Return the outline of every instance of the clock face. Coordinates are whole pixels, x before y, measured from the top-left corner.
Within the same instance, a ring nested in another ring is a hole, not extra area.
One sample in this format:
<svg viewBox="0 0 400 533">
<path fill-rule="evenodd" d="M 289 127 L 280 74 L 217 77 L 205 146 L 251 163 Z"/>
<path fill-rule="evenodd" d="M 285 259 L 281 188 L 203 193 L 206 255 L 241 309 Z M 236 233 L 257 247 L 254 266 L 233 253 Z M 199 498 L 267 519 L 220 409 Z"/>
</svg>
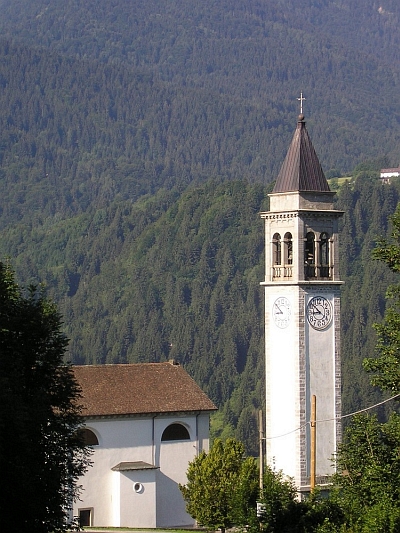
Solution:
<svg viewBox="0 0 400 533">
<path fill-rule="evenodd" d="M 332 306 L 330 302 L 325 298 L 320 296 L 315 296 L 308 302 L 306 311 L 307 317 L 309 323 L 314 329 L 318 330 L 322 330 L 327 328 L 330 324 L 332 320 Z"/>
<path fill-rule="evenodd" d="M 291 316 L 291 305 L 289 300 L 285 297 L 279 297 L 274 301 L 272 311 L 273 318 L 276 326 L 282 329 L 286 328 L 288 326 Z"/>
</svg>

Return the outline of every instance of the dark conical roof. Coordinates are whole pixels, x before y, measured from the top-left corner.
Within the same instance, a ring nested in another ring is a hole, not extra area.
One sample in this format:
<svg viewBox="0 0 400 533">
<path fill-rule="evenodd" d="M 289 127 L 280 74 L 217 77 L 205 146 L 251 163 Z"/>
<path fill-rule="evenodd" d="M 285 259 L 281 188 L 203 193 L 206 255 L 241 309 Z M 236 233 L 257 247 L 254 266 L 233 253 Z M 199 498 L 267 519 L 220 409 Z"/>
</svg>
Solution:
<svg viewBox="0 0 400 533">
<path fill-rule="evenodd" d="M 274 188 L 272 193 L 280 193 L 296 191 L 325 192 L 329 192 L 330 189 L 317 156 L 305 126 L 304 115 L 300 114 L 298 118 L 297 126 L 290 146 L 283 164 L 280 171 Z"/>
</svg>

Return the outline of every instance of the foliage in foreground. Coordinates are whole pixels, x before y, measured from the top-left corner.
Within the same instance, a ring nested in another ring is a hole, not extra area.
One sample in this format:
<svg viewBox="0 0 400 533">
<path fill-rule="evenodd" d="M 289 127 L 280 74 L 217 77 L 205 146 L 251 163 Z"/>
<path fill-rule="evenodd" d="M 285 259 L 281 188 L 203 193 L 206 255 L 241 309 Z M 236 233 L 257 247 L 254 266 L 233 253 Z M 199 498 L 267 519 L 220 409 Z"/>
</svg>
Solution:
<svg viewBox="0 0 400 533">
<path fill-rule="evenodd" d="M 219 529 L 224 530 L 234 525 L 238 527 L 256 523 L 256 502 L 258 494 L 258 469 L 253 457 L 244 458 L 244 447 L 242 443 L 233 439 L 229 439 L 224 443 L 217 438 L 208 454 L 203 451 L 189 464 L 187 475 L 187 484 L 179 487 L 187 504 L 187 512 L 200 524 L 208 529 L 214 530 Z"/>
<path fill-rule="evenodd" d="M 79 391 L 69 366 L 62 364 L 67 341 L 60 330 L 61 320 L 53 304 L 49 302 L 40 290 L 30 286 L 26 296 L 14 280 L 14 274 L 10 268 L 0 262 L 0 468 L 4 489 L 0 504 L 0 514 L 3 530 L 33 533 L 46 533 L 66 530 L 69 506 L 77 495 L 76 480 L 88 467 L 88 453 L 77 430 L 81 423 L 78 404 Z"/>
<path fill-rule="evenodd" d="M 383 322 L 374 325 L 377 335 L 377 357 L 365 359 L 364 364 L 365 369 L 372 374 L 371 382 L 382 389 L 394 393 L 400 393 L 400 285 L 394 284 L 389 286 L 386 294 L 389 304 L 386 310 Z M 374 258 L 386 263 L 390 270 L 397 274 L 400 272 L 400 203 L 391 219 L 392 225 L 392 232 L 389 240 L 382 239 L 378 242 L 376 247 L 373 252 Z"/>
<path fill-rule="evenodd" d="M 261 519 L 260 528 L 263 533 L 327 533 L 339 530 L 344 520 L 342 510 L 336 502 L 324 497 L 317 491 L 306 498 L 299 501 L 297 490 L 292 480 L 285 477 L 282 472 L 276 472 L 267 467 L 264 479 L 264 485 L 263 496 L 260 500 L 264 503 L 265 511 Z"/>
<path fill-rule="evenodd" d="M 339 447 L 337 458 L 338 473 L 333 477 L 334 487 L 327 495 L 317 490 L 307 497 L 300 500 L 293 481 L 267 467 L 264 478 L 263 495 L 258 494 L 258 470 L 253 458 L 244 458 L 242 443 L 229 438 L 225 443 L 217 439 L 209 453 L 202 452 L 188 467 L 188 485 L 180 487 L 187 504 L 187 510 L 200 524 L 211 530 L 222 529 L 235 526 L 251 532 L 261 531 L 265 533 L 396 533 L 400 531 L 400 417 L 394 414 L 386 424 L 380 424 L 375 416 L 357 416 L 348 428 L 344 442 Z M 256 496 L 264 505 L 264 512 L 260 520 L 256 518 Z"/>
<path fill-rule="evenodd" d="M 243 443 L 230 438 L 224 443 L 217 438 L 208 454 L 203 452 L 189 464 L 187 475 L 188 483 L 180 488 L 187 505 L 187 511 L 200 524 L 210 530 L 225 529 L 233 526 L 253 532 L 276 533 L 326 533 L 336 531 L 334 527 L 343 523 L 343 514 L 337 503 L 319 497 L 318 493 L 303 501 L 298 500 L 296 488 L 291 480 L 285 478 L 282 472 L 276 472 L 267 467 L 264 479 L 264 489 L 261 497 L 259 493 L 259 473 L 254 458 L 245 458 Z M 264 504 L 264 515 L 258 519 L 256 514 L 257 500 Z"/>
<path fill-rule="evenodd" d="M 339 447 L 337 459 L 338 472 L 334 478 L 337 488 L 333 497 L 343 510 L 349 530 L 355 533 L 395 533 L 400 531 L 400 416 L 393 413 L 387 423 L 379 423 L 377 417 L 362 415 L 355 417 L 351 425 L 346 432 L 345 440 Z"/>
</svg>

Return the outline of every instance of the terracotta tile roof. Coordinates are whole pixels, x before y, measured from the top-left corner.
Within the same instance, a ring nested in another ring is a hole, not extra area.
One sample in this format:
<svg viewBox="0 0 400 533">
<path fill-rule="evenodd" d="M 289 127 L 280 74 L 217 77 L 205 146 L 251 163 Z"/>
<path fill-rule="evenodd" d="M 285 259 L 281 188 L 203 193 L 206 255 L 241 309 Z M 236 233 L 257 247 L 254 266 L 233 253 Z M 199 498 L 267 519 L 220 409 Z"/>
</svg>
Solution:
<svg viewBox="0 0 400 533">
<path fill-rule="evenodd" d="M 118 415 L 132 415 L 180 412 L 209 411 L 216 410 L 215 406 L 207 396 L 181 366 L 169 362 L 157 363 L 73 366 L 74 374 L 82 390 L 81 402 L 83 409 L 83 417 Z"/>
<path fill-rule="evenodd" d="M 297 191 L 302 192 L 329 192 L 330 189 L 315 151 L 305 126 L 304 115 L 300 115 L 298 118 L 297 126 L 290 146 L 274 187 L 273 193 L 281 193 Z"/>
<path fill-rule="evenodd" d="M 393 168 L 381 169 L 380 172 L 381 174 L 386 173 L 399 173 L 400 171 L 400 167 L 396 167 L 398 168 Z"/>
</svg>

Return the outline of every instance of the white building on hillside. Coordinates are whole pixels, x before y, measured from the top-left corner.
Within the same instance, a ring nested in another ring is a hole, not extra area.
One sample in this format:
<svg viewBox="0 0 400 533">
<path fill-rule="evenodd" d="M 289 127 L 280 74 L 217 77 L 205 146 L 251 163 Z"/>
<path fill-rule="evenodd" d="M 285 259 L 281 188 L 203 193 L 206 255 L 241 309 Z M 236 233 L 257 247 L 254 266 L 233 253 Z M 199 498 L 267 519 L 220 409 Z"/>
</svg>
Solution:
<svg viewBox="0 0 400 533">
<path fill-rule="evenodd" d="M 179 490 L 178 483 L 185 484 L 188 465 L 202 450 L 208 451 L 210 413 L 216 409 L 214 405 L 181 366 L 169 362 L 121 365 L 73 366 L 75 376 L 82 389 L 82 403 L 86 426 L 85 435 L 87 443 L 93 445 L 92 466 L 79 482 L 83 488 L 80 501 L 74 503 L 73 514 L 80 517 L 81 526 L 148 528 L 186 526 L 193 525 L 194 521 L 185 511 L 185 503 Z"/>
<path fill-rule="evenodd" d="M 400 167 L 396 168 L 393 168 L 381 169 L 380 174 L 380 179 L 381 179 L 383 183 L 390 183 L 390 178 L 396 177 L 400 177 Z"/>
</svg>

